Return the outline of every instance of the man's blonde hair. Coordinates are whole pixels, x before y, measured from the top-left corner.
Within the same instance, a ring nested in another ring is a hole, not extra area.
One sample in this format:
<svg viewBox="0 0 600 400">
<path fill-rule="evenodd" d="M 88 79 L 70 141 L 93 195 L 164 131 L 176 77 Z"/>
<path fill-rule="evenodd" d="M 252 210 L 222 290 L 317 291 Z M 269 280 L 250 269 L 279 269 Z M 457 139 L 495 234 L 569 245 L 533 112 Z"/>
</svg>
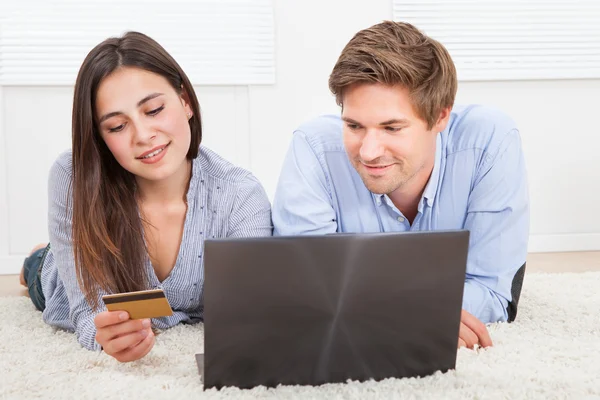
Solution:
<svg viewBox="0 0 600 400">
<path fill-rule="evenodd" d="M 408 89 L 413 106 L 418 116 L 427 122 L 428 129 L 432 128 L 438 120 L 443 109 L 453 106 L 457 88 L 456 70 L 450 55 L 443 45 L 423 33 L 411 24 L 399 22 L 386 21 L 358 32 L 344 48 L 329 78 L 329 88 L 336 97 L 337 103 L 342 107 L 344 90 L 356 84 L 371 83 L 379 83 L 391 86 L 398 85 Z"/>
</svg>

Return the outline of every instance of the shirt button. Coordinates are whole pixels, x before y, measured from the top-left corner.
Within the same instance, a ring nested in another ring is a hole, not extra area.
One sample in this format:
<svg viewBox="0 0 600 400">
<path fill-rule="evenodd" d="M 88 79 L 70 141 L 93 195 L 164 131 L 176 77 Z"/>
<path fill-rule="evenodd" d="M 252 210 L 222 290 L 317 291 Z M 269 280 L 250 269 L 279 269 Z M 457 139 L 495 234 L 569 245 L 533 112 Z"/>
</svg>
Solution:
<svg viewBox="0 0 600 400">
<path fill-rule="evenodd" d="M 405 218 L 401 217 L 403 216 L 398 216 L 400 217 L 397 217 L 398 222 L 402 222 L 401 223 L 405 221 Z"/>
</svg>

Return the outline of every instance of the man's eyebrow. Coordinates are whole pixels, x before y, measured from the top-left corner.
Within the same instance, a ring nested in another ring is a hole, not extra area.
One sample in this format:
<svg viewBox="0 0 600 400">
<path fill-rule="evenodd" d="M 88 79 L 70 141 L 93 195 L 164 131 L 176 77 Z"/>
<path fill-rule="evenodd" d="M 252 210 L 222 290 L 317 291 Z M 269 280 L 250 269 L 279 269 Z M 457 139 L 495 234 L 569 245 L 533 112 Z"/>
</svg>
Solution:
<svg viewBox="0 0 600 400">
<path fill-rule="evenodd" d="M 381 126 L 384 126 L 398 124 L 408 124 L 409 122 L 408 120 L 404 119 L 390 119 L 392 120 L 385 121 L 380 123 Z"/>
<path fill-rule="evenodd" d="M 402 119 L 391 119 L 380 123 L 379 125 L 381 126 L 385 126 L 397 124 L 401 124 L 408 125 L 409 121 L 406 119 L 400 118 Z M 342 117 L 342 120 L 348 123 L 357 125 L 362 126 L 362 124 L 357 121 L 353 120 L 352 118 L 346 117 Z"/>
<path fill-rule="evenodd" d="M 352 124 L 361 125 L 360 123 L 350 118 L 346 117 L 342 117 L 342 120 L 345 122 Z"/>
<path fill-rule="evenodd" d="M 139 107 L 145 103 L 153 99 L 162 95 L 164 94 L 162 93 L 153 93 L 148 95 L 142 99 L 137 103 L 137 107 Z M 123 113 L 119 111 L 114 111 L 116 112 L 111 112 L 104 115 L 99 119 L 98 124 L 100 124 L 106 120 L 115 116 L 122 115 Z"/>
</svg>

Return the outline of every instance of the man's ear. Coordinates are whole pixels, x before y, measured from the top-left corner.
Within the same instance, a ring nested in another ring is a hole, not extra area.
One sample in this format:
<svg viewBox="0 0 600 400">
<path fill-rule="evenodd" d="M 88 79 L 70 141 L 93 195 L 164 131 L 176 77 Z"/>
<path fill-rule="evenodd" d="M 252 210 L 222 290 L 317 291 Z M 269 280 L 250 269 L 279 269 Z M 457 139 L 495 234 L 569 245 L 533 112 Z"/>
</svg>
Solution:
<svg viewBox="0 0 600 400">
<path fill-rule="evenodd" d="M 438 119 L 438 120 L 432 129 L 432 131 L 436 132 L 437 133 L 444 131 L 448 123 L 451 112 L 451 107 L 449 107 L 442 109 L 442 110 Z"/>
</svg>

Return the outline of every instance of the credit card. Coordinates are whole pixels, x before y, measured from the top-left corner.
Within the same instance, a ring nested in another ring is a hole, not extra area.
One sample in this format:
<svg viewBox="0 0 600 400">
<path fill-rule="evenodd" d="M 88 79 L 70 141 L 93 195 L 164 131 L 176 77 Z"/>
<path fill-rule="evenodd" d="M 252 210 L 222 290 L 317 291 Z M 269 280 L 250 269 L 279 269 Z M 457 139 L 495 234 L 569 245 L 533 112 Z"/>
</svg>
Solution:
<svg viewBox="0 0 600 400">
<path fill-rule="evenodd" d="M 171 316 L 173 313 L 172 309 L 162 289 L 153 289 L 147 290 L 107 295 L 103 296 L 102 298 L 106 306 L 109 311 L 125 311 L 129 313 L 131 319 L 136 319 L 155 318 L 167 316 Z"/>
</svg>

